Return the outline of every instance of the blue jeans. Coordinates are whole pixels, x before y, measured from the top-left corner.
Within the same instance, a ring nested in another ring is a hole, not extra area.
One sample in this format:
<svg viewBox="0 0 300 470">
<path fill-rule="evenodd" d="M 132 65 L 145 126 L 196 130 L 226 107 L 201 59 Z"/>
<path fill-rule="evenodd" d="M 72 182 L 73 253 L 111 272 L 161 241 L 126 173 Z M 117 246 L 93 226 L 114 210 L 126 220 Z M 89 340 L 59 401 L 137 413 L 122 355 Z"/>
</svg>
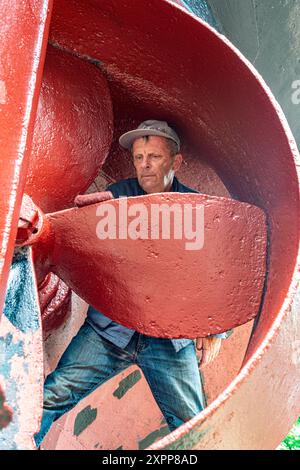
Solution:
<svg viewBox="0 0 300 470">
<path fill-rule="evenodd" d="M 153 395 L 171 431 L 201 412 L 205 405 L 205 400 L 197 360 L 195 346 L 193 342 L 177 352 L 170 340 L 146 336 L 136 332 L 125 349 L 121 349 L 100 336 L 88 323 L 85 322 L 62 356 L 57 367 L 47 378 L 44 385 L 44 402 L 43 413 L 40 431 L 34 437 L 38 448 L 54 421 L 73 408 L 78 402 L 112 377 L 134 364 L 140 367 L 149 385 Z"/>
</svg>

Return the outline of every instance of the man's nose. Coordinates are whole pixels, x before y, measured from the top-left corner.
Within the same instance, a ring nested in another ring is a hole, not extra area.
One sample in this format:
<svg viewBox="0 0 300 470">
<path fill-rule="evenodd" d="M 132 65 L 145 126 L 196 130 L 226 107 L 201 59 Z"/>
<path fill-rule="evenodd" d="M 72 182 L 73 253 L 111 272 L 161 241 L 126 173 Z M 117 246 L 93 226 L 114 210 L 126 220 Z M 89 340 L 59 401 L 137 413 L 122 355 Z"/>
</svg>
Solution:
<svg viewBox="0 0 300 470">
<path fill-rule="evenodd" d="M 150 168 L 151 164 L 150 166 L 150 159 L 148 157 L 144 157 L 142 161 L 142 168 L 145 169 Z"/>
</svg>

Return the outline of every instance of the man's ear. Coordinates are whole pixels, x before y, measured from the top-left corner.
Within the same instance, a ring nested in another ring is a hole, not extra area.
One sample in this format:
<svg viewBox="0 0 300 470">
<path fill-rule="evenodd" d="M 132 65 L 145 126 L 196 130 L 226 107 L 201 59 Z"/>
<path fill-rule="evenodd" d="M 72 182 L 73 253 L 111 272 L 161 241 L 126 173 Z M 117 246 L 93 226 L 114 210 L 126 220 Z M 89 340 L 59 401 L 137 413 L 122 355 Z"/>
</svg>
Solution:
<svg viewBox="0 0 300 470">
<path fill-rule="evenodd" d="M 182 163 L 183 159 L 183 158 L 182 154 L 178 153 L 180 154 L 176 154 L 174 158 L 173 169 L 175 172 L 178 171 Z"/>
</svg>

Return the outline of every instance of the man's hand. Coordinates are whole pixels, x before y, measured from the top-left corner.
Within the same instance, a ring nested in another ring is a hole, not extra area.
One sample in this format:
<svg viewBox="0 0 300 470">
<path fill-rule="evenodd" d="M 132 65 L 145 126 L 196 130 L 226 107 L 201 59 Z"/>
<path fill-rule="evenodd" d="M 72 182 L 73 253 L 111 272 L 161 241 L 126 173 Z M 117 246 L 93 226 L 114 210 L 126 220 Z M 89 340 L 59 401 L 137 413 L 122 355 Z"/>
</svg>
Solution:
<svg viewBox="0 0 300 470">
<path fill-rule="evenodd" d="M 35 205 L 30 197 L 25 193 L 23 195 L 18 222 L 18 228 L 16 238 L 16 245 L 20 245 L 27 244 L 34 233 L 38 233 L 39 219 L 39 213 L 38 209 Z"/>
<path fill-rule="evenodd" d="M 74 200 L 74 204 L 79 207 L 82 207 L 88 205 L 94 204 L 108 200 L 113 199 L 113 194 L 109 191 L 101 191 L 103 192 L 99 192 L 83 195 L 78 195 Z"/>
<path fill-rule="evenodd" d="M 212 336 L 213 337 L 201 338 L 196 338 L 196 347 L 197 355 L 200 360 L 200 365 L 202 366 L 206 365 L 210 363 L 216 358 L 220 351 L 222 339 Z"/>
</svg>

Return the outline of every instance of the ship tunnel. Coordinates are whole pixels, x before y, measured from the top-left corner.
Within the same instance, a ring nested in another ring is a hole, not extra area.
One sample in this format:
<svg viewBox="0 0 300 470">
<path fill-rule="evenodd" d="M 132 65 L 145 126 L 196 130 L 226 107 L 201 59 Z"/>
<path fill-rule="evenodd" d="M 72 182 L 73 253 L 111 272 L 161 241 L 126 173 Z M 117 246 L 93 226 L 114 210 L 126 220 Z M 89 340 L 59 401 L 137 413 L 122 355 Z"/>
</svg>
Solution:
<svg viewBox="0 0 300 470">
<path fill-rule="evenodd" d="M 148 119 L 167 120 L 181 136 L 184 162 L 178 174 L 180 181 L 207 196 L 254 206 L 262 211 L 266 218 L 266 248 L 263 280 L 255 317 L 234 328 L 234 332 L 222 345 L 221 353 L 213 363 L 201 370 L 208 407 L 199 415 L 171 434 L 140 370 L 134 366 L 114 378 L 85 398 L 71 411 L 55 423 L 42 445 L 43 449 L 127 449 L 164 448 L 175 449 L 272 448 L 283 438 L 297 417 L 299 394 L 296 383 L 297 361 L 291 360 L 298 331 L 295 302 L 297 283 L 299 232 L 299 192 L 297 147 L 281 108 L 258 72 L 226 38 L 210 10 L 204 20 L 197 18 L 187 6 L 193 2 L 145 1 L 60 0 L 54 2 L 49 21 L 48 41 L 44 45 L 44 57 L 31 145 L 22 189 L 45 215 L 73 208 L 75 195 L 104 190 L 111 183 L 134 175 L 130 153 L 120 148 L 118 141 L 120 135 Z M 89 305 L 54 273 L 37 270 L 36 279 L 43 326 L 44 361 L 40 347 L 36 347 L 36 362 L 44 362 L 44 376 L 54 369 L 62 353 L 83 322 Z M 22 447 L 25 441 L 13 436 L 30 431 L 18 426 L 13 421 L 0 431 L 0 442 L 6 447 L 11 439 Z M 73 264 L 76 270 L 86 261 L 80 248 Z M 33 432 L 37 430 L 40 411 L 38 407 L 31 425 Z M 281 403 L 288 393 L 289 412 Z M 42 377 L 37 382 L 40 406 Z M 267 430 L 275 411 L 272 434 Z M 21 405 L 17 413 L 20 423 L 24 412 Z M 1 320 L 2 328 L 8 328 L 4 315 Z M 44 254 L 37 262 L 46 264 Z M 252 260 L 244 258 L 244 268 Z M 41 240 L 41 252 L 46 253 Z M 272 400 L 265 399 L 272 392 Z"/>
</svg>

